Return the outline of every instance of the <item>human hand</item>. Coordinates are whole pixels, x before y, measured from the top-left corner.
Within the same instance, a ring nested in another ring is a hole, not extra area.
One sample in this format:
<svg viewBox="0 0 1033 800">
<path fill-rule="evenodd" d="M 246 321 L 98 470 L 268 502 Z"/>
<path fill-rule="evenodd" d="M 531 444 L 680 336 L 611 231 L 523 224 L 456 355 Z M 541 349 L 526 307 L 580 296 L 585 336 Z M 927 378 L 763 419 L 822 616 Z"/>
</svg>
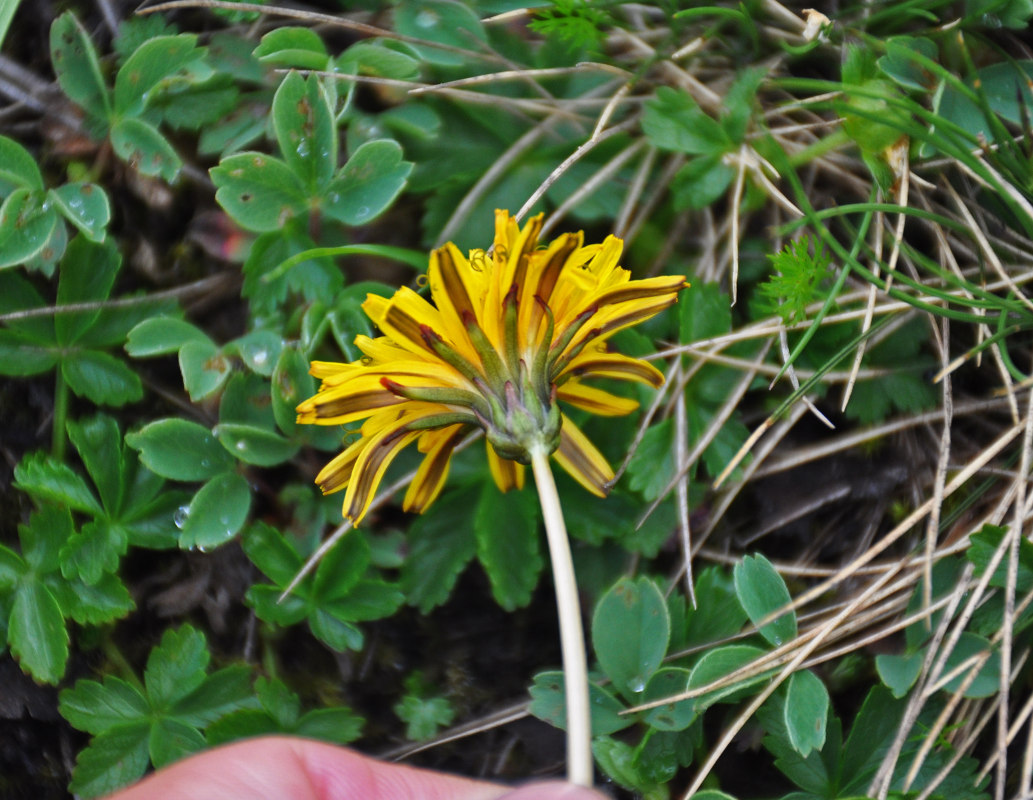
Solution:
<svg viewBox="0 0 1033 800">
<path fill-rule="evenodd" d="M 603 800 L 603 795 L 591 790 L 561 782 L 538 783 L 517 789 L 397 764 L 385 763 L 343 748 L 315 741 L 284 737 L 266 737 L 236 743 L 204 752 L 178 762 L 149 776 L 137 784 L 110 796 L 107 800 Z"/>
</svg>

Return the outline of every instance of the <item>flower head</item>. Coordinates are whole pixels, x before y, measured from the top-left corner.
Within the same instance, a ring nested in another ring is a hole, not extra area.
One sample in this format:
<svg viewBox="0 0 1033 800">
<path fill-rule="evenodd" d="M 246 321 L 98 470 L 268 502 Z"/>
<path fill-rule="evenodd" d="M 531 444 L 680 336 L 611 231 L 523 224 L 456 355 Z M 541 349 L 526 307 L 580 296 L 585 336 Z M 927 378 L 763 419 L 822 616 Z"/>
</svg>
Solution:
<svg viewBox="0 0 1033 800">
<path fill-rule="evenodd" d="M 686 285 L 683 275 L 634 280 L 618 263 L 623 243 L 612 235 L 598 245 L 583 245 L 583 233 L 567 233 L 540 248 L 541 214 L 522 227 L 505 211 L 497 211 L 493 249 L 464 255 L 451 242 L 431 254 L 428 272 L 431 302 L 405 286 L 388 299 L 370 294 L 362 308 L 384 335 L 354 340 L 364 357 L 352 363 L 313 362 L 311 372 L 323 382 L 317 394 L 297 406 L 299 423 L 335 425 L 364 420 L 357 439 L 321 470 L 316 479 L 325 494 L 345 489 L 344 515 L 358 524 L 391 462 L 404 447 L 415 442 L 424 457 L 403 501 L 405 510 L 420 512 L 433 502 L 445 483 L 452 451 L 471 429 L 484 429 L 491 472 L 501 491 L 524 485 L 524 466 L 535 448 L 551 454 L 570 475 L 593 494 L 604 496 L 614 475 L 605 458 L 560 409 L 557 400 L 604 416 L 624 415 L 637 408 L 637 402 L 585 384 L 583 379 L 596 377 L 635 381 L 659 388 L 664 376 L 649 363 L 607 350 L 607 339 L 618 331 L 648 319 L 677 301 L 677 292 Z"/>
</svg>

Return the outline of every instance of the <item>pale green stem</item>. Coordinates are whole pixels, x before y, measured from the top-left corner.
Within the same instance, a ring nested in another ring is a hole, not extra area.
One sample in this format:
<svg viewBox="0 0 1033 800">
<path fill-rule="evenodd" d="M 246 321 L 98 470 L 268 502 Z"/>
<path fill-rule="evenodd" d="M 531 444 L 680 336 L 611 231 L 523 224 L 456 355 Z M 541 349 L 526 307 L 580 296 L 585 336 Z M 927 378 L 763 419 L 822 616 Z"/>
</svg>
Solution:
<svg viewBox="0 0 1033 800">
<path fill-rule="evenodd" d="M 549 455 L 542 446 L 531 450 L 531 463 L 544 519 L 549 547 L 557 601 L 567 708 L 567 749 L 568 781 L 583 786 L 592 786 L 593 768 L 587 666 L 579 600 L 570 548 L 558 495 L 549 463 Z"/>
</svg>

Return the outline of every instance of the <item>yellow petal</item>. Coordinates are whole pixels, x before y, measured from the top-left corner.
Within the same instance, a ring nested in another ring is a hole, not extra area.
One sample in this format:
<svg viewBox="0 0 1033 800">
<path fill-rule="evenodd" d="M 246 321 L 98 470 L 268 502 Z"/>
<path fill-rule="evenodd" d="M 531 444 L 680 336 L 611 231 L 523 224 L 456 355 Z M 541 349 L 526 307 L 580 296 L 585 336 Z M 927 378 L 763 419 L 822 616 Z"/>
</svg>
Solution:
<svg viewBox="0 0 1033 800">
<path fill-rule="evenodd" d="M 391 392 L 381 384 L 379 375 L 363 375 L 354 377 L 342 385 L 323 390 L 297 406 L 298 422 L 307 424 L 334 425 L 343 424 L 368 417 L 376 410 L 405 402 L 405 400 Z"/>
<path fill-rule="evenodd" d="M 420 435 L 420 431 L 408 431 L 407 426 L 411 419 L 408 415 L 391 426 L 385 427 L 375 435 L 364 439 L 365 443 L 353 467 L 352 479 L 349 481 L 343 507 L 344 514 L 356 525 L 362 520 L 389 465 L 401 450 Z"/>
<path fill-rule="evenodd" d="M 609 490 L 609 482 L 613 479 L 614 474 L 607 461 L 588 439 L 567 416 L 563 414 L 560 445 L 553 456 L 563 469 L 592 494 L 604 498 Z"/>
<path fill-rule="evenodd" d="M 438 497 L 447 479 L 451 456 L 454 448 L 461 438 L 466 426 L 456 425 L 426 433 L 420 438 L 419 449 L 427 453 L 407 491 L 403 503 L 403 509 L 408 512 L 421 513 Z M 434 443 L 425 449 L 424 441 Z"/>
<path fill-rule="evenodd" d="M 567 376 L 582 378 L 599 377 L 640 382 L 658 388 L 663 385 L 665 379 L 662 373 L 648 362 L 617 353 L 601 352 L 595 348 L 587 349 L 575 357 L 556 380 L 557 384 L 563 385 Z"/>
<path fill-rule="evenodd" d="M 524 484 L 524 466 L 514 461 L 500 457 L 489 442 L 486 446 L 490 471 L 497 486 L 504 493 L 513 488 L 522 489 Z"/>
<path fill-rule="evenodd" d="M 351 478 L 356 459 L 365 445 L 364 440 L 360 438 L 353 442 L 343 451 L 322 468 L 315 480 L 324 495 L 336 492 L 346 487 Z"/>
<path fill-rule="evenodd" d="M 635 400 L 618 396 L 595 387 L 587 386 L 576 381 L 569 381 L 557 389 L 557 396 L 570 404 L 601 416 L 622 416 L 630 413 L 639 407 L 639 403 Z"/>
</svg>

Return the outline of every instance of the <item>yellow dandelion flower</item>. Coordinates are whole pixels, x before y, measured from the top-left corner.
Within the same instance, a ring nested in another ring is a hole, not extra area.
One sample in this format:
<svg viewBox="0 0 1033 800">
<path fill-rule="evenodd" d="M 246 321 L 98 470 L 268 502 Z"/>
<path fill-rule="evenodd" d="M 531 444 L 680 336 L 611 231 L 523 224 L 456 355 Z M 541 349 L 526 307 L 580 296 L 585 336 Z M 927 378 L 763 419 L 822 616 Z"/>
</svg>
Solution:
<svg viewBox="0 0 1033 800">
<path fill-rule="evenodd" d="M 596 495 L 605 496 L 614 473 L 604 457 L 560 409 L 557 401 L 601 415 L 627 415 L 638 403 L 583 383 L 597 377 L 641 382 L 658 388 L 664 376 L 649 363 L 607 350 L 607 341 L 614 333 L 652 317 L 675 302 L 678 291 L 687 285 L 683 275 L 634 280 L 618 263 L 624 243 L 611 235 L 602 244 L 583 245 L 583 233 L 567 233 L 540 248 L 541 214 L 522 227 L 505 211 L 497 211 L 493 249 L 464 255 L 451 243 L 432 252 L 428 272 L 431 302 L 405 286 L 388 299 L 369 294 L 362 308 L 383 335 L 355 339 L 363 358 L 352 363 L 313 362 L 311 372 L 322 381 L 318 392 L 298 406 L 298 423 L 337 425 L 364 420 L 356 440 L 321 470 L 316 479 L 325 494 L 345 489 L 344 514 L 356 524 L 362 519 L 390 463 L 401 450 L 414 442 L 424 457 L 403 501 L 405 510 L 420 512 L 432 503 L 444 487 L 453 450 L 471 429 L 484 429 L 491 474 L 501 491 L 524 485 L 524 468 L 536 448 L 545 449 L 580 484 Z"/>
</svg>

